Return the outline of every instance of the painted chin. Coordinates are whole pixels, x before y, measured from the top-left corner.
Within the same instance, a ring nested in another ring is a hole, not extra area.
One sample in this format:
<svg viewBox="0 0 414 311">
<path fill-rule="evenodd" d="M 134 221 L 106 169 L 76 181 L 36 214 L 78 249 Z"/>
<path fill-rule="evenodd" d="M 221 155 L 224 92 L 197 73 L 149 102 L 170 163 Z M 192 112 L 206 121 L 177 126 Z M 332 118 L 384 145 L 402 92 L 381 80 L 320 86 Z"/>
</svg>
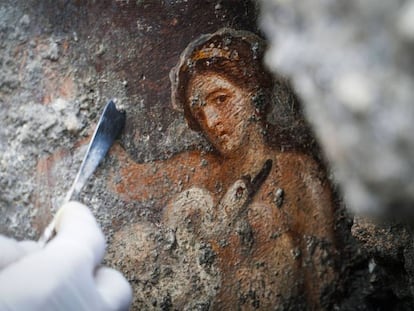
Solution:
<svg viewBox="0 0 414 311">
<path fill-rule="evenodd" d="M 230 155 L 236 152 L 241 148 L 243 134 L 237 131 L 228 131 L 224 130 L 218 131 L 216 127 L 214 131 L 207 131 L 207 135 L 210 141 L 219 152 L 223 155 Z"/>
<path fill-rule="evenodd" d="M 235 152 L 239 149 L 240 149 L 241 145 L 239 140 L 227 134 L 222 134 L 224 135 L 219 136 L 218 143 L 216 146 L 219 151 L 224 155 L 229 155 Z"/>
</svg>

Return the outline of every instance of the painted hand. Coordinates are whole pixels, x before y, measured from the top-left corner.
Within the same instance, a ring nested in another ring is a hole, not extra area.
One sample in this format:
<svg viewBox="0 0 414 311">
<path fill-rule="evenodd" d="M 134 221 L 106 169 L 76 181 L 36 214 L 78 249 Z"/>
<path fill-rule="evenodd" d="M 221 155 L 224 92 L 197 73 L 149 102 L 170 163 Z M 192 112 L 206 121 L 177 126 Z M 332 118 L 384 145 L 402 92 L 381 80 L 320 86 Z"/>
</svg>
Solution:
<svg viewBox="0 0 414 311">
<path fill-rule="evenodd" d="M 132 293 L 130 285 L 118 271 L 104 267 L 98 267 L 103 258 L 105 250 L 105 240 L 101 230 L 88 208 L 78 202 L 71 202 L 61 208 L 55 217 L 57 236 L 42 249 L 36 242 L 28 241 L 20 242 L 0 236 L 0 310 L 127 310 L 132 300 Z"/>
</svg>

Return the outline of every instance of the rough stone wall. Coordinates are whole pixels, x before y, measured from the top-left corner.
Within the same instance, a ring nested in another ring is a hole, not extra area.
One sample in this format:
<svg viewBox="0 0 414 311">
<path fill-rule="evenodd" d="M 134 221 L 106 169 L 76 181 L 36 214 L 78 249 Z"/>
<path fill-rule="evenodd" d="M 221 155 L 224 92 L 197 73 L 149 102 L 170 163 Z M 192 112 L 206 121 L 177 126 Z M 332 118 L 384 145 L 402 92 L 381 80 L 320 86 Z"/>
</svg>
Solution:
<svg viewBox="0 0 414 311">
<path fill-rule="evenodd" d="M 366 1 L 362 0 L 344 1 L 287 1 L 263 0 L 261 24 L 271 44 L 266 62 L 272 69 L 289 77 L 303 100 L 308 119 L 312 123 L 327 156 L 332 163 L 336 177 L 340 180 L 348 206 L 355 211 L 380 214 L 387 210 L 394 214 L 399 210 L 412 211 L 414 191 L 414 107 L 412 103 L 414 97 L 413 80 L 414 1 Z"/>
<path fill-rule="evenodd" d="M 289 78 L 302 99 L 307 118 L 312 125 L 332 168 L 333 175 L 339 183 L 346 205 L 357 214 L 366 214 L 380 216 L 381 220 L 370 220 L 355 216 L 351 233 L 357 240 L 362 252 L 369 260 L 369 284 L 365 288 L 363 308 L 409 310 L 413 308 L 412 274 L 413 268 L 412 231 L 414 165 L 413 164 L 414 141 L 412 133 L 414 128 L 413 83 L 414 1 L 288 1 L 262 0 L 261 5 L 262 14 L 260 23 L 269 41 L 270 47 L 266 59 L 268 65 L 276 72 Z M 395 217 L 406 224 L 391 222 Z"/>
</svg>

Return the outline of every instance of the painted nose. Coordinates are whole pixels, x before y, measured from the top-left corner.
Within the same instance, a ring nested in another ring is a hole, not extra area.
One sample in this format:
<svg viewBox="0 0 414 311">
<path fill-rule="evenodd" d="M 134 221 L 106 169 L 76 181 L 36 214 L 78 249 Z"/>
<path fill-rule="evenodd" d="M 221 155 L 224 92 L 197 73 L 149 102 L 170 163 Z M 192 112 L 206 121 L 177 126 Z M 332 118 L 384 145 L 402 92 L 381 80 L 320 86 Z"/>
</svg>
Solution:
<svg viewBox="0 0 414 311">
<path fill-rule="evenodd" d="M 208 128 L 210 128 L 211 129 L 216 127 L 220 122 L 220 118 L 217 110 L 213 107 L 205 107 L 204 114 L 205 112 L 206 121 Z"/>
</svg>

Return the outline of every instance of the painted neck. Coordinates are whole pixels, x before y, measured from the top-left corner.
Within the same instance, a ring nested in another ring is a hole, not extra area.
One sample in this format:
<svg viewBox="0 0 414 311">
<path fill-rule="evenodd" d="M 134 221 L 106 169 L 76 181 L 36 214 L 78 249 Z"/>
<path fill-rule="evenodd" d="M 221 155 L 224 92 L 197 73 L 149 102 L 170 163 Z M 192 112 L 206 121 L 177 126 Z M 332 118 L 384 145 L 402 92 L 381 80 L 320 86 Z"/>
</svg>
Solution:
<svg viewBox="0 0 414 311">
<path fill-rule="evenodd" d="M 262 127 L 259 124 L 249 131 L 250 133 L 246 137 L 239 149 L 235 151 L 228 155 L 223 155 L 227 158 L 232 159 L 241 165 L 249 167 L 255 164 L 253 163 L 259 162 L 268 157 L 270 152 L 271 152 L 270 147 L 268 147 L 262 132 Z"/>
</svg>

